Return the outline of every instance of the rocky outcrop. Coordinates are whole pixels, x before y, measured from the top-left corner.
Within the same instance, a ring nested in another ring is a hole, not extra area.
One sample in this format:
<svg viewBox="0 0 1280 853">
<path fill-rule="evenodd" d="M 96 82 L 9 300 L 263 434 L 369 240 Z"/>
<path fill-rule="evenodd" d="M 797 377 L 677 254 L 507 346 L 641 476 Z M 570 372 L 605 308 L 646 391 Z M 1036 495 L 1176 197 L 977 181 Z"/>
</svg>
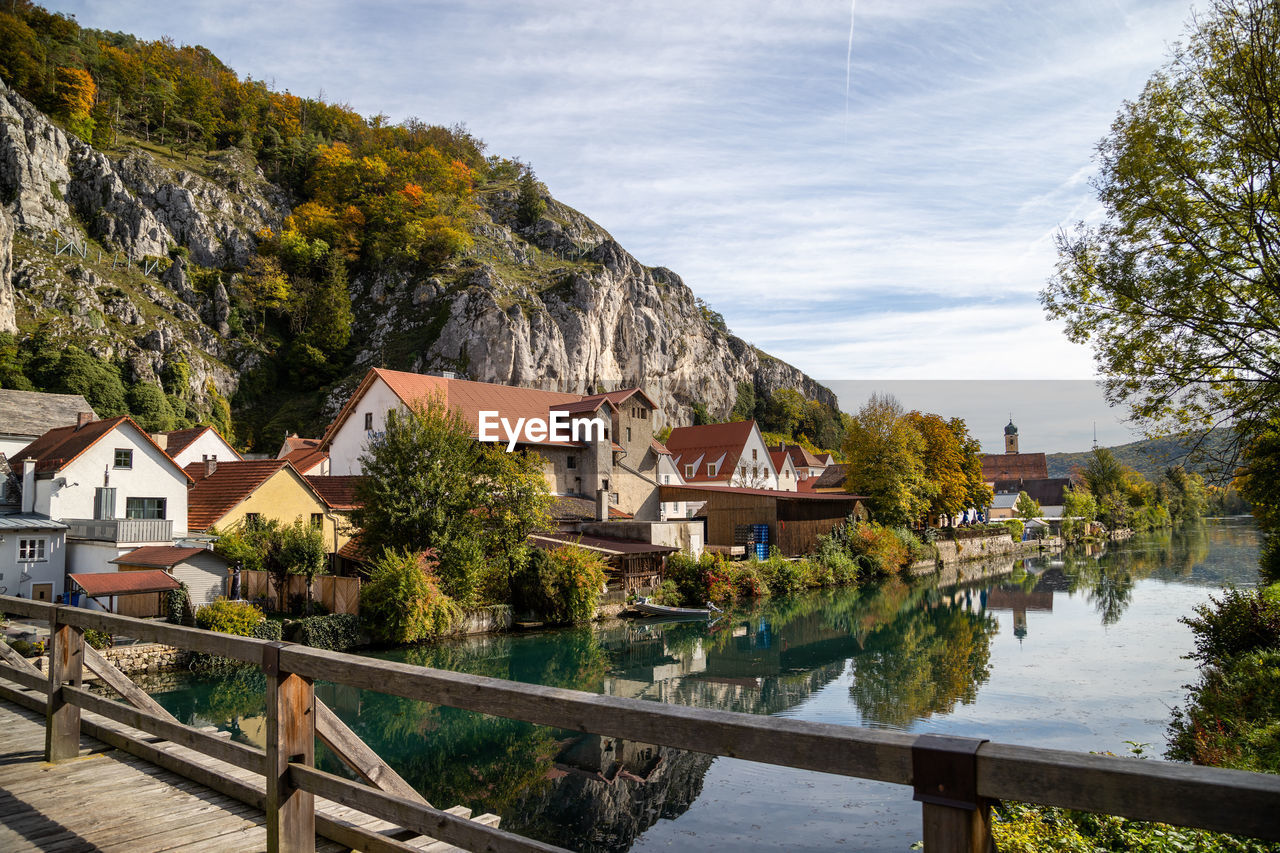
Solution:
<svg viewBox="0 0 1280 853">
<path fill-rule="evenodd" d="M 14 292 L 12 284 L 12 251 L 13 229 L 12 223 L 7 213 L 0 208 L 0 332 L 17 332 Z"/>
</svg>

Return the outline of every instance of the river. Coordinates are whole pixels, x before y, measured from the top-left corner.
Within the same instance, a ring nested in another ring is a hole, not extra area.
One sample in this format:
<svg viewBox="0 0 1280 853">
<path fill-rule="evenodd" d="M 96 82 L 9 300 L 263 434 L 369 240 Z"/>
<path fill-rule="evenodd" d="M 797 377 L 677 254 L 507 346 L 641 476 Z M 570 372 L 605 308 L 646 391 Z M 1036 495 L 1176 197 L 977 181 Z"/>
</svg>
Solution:
<svg viewBox="0 0 1280 853">
<path fill-rule="evenodd" d="M 1249 521 L 1224 521 L 1137 538 L 1094 554 L 1079 553 L 1008 562 L 1009 574 L 944 589 L 928 582 L 807 594 L 729 613 L 713 625 L 615 623 L 601 627 L 482 637 L 384 653 L 380 657 L 510 679 L 644 699 L 833 723 L 985 737 L 1000 742 L 1123 753 L 1136 743 L 1158 760 L 1170 711 L 1194 677 L 1191 630 L 1178 621 L 1224 585 L 1254 585 L 1259 535 Z M 905 787 L 786 769 L 539 727 L 334 685 L 317 685 L 319 695 L 368 743 L 437 806 L 461 804 L 502 815 L 504 828 L 577 849 L 609 851 L 819 849 L 906 850 L 921 836 L 919 810 Z M 242 742 L 262 745 L 262 674 L 246 672 L 233 676 L 186 676 L 153 695 L 185 723 L 218 725 Z M 321 750 L 320 765 L 338 772 L 336 761 Z"/>
</svg>

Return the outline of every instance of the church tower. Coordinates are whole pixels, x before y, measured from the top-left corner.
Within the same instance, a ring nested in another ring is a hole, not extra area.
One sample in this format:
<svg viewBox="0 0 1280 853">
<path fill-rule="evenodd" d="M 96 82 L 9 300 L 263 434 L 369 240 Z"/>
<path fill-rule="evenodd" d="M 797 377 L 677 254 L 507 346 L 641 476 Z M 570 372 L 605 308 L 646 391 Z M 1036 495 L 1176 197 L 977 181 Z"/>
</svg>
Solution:
<svg viewBox="0 0 1280 853">
<path fill-rule="evenodd" d="M 1018 444 L 1018 429 L 1014 424 L 1011 417 L 1008 425 L 1004 428 L 1005 440 L 1005 452 L 1008 454 L 1015 454 L 1019 453 Z"/>
</svg>

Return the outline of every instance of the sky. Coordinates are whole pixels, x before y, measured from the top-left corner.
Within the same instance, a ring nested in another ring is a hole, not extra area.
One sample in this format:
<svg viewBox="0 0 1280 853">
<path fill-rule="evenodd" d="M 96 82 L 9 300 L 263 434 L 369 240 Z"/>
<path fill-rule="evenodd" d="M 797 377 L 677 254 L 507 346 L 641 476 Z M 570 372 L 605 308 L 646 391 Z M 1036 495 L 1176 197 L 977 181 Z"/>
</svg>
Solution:
<svg viewBox="0 0 1280 853">
<path fill-rule="evenodd" d="M 1089 182 L 1095 171 L 1094 150 L 1125 100 L 1136 98 L 1192 16 L 1190 0 L 1085 0 L 1051 3 L 927 0 L 627 2 L 314 2 L 51 0 L 51 8 L 74 14 L 82 24 L 205 45 L 238 72 L 300 95 L 347 103 L 362 114 L 466 126 L 497 154 L 527 161 L 556 197 L 591 216 L 644 264 L 669 267 L 724 316 L 733 332 L 824 382 L 976 379 L 1086 381 L 1096 375 L 1091 353 L 1046 320 L 1037 295 L 1055 269 L 1054 234 L 1102 216 Z M 1096 392 L 1074 421 L 1117 420 Z M 1024 417 L 1064 418 L 1049 397 L 1024 404 Z M 844 409 L 855 410 L 862 400 L 839 390 Z"/>
</svg>

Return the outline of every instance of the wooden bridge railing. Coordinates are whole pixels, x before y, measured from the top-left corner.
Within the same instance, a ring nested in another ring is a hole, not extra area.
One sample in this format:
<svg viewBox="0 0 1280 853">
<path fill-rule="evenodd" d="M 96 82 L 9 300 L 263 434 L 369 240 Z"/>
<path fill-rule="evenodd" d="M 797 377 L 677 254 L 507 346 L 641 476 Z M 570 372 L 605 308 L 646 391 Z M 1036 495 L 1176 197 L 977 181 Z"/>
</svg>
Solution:
<svg viewBox="0 0 1280 853">
<path fill-rule="evenodd" d="M 991 850 L 990 804 L 1007 799 L 1280 840 L 1280 776 L 996 743 L 978 739 L 911 734 L 663 704 L 501 680 L 223 634 L 0 596 L 0 610 L 49 620 L 54 630 L 48 681 L 0 663 L 0 677 L 47 692 L 48 760 L 70 757 L 78 746 L 80 707 L 257 772 L 265 771 L 268 830 L 273 850 L 311 850 L 316 831 L 339 842 L 313 811 L 317 795 L 466 849 L 545 852 L 556 848 L 457 817 L 414 800 L 325 773 L 313 767 L 317 719 L 313 681 L 322 680 L 537 724 L 771 764 L 913 786 L 923 809 L 925 848 L 931 852 Z M 85 628 L 123 634 L 261 665 L 267 675 L 268 738 L 265 754 L 165 720 L 155 714 L 91 695 L 77 685 Z M 406 849 L 374 845 L 358 849 Z M 0 685 L 0 697 L 15 693 Z"/>
</svg>

